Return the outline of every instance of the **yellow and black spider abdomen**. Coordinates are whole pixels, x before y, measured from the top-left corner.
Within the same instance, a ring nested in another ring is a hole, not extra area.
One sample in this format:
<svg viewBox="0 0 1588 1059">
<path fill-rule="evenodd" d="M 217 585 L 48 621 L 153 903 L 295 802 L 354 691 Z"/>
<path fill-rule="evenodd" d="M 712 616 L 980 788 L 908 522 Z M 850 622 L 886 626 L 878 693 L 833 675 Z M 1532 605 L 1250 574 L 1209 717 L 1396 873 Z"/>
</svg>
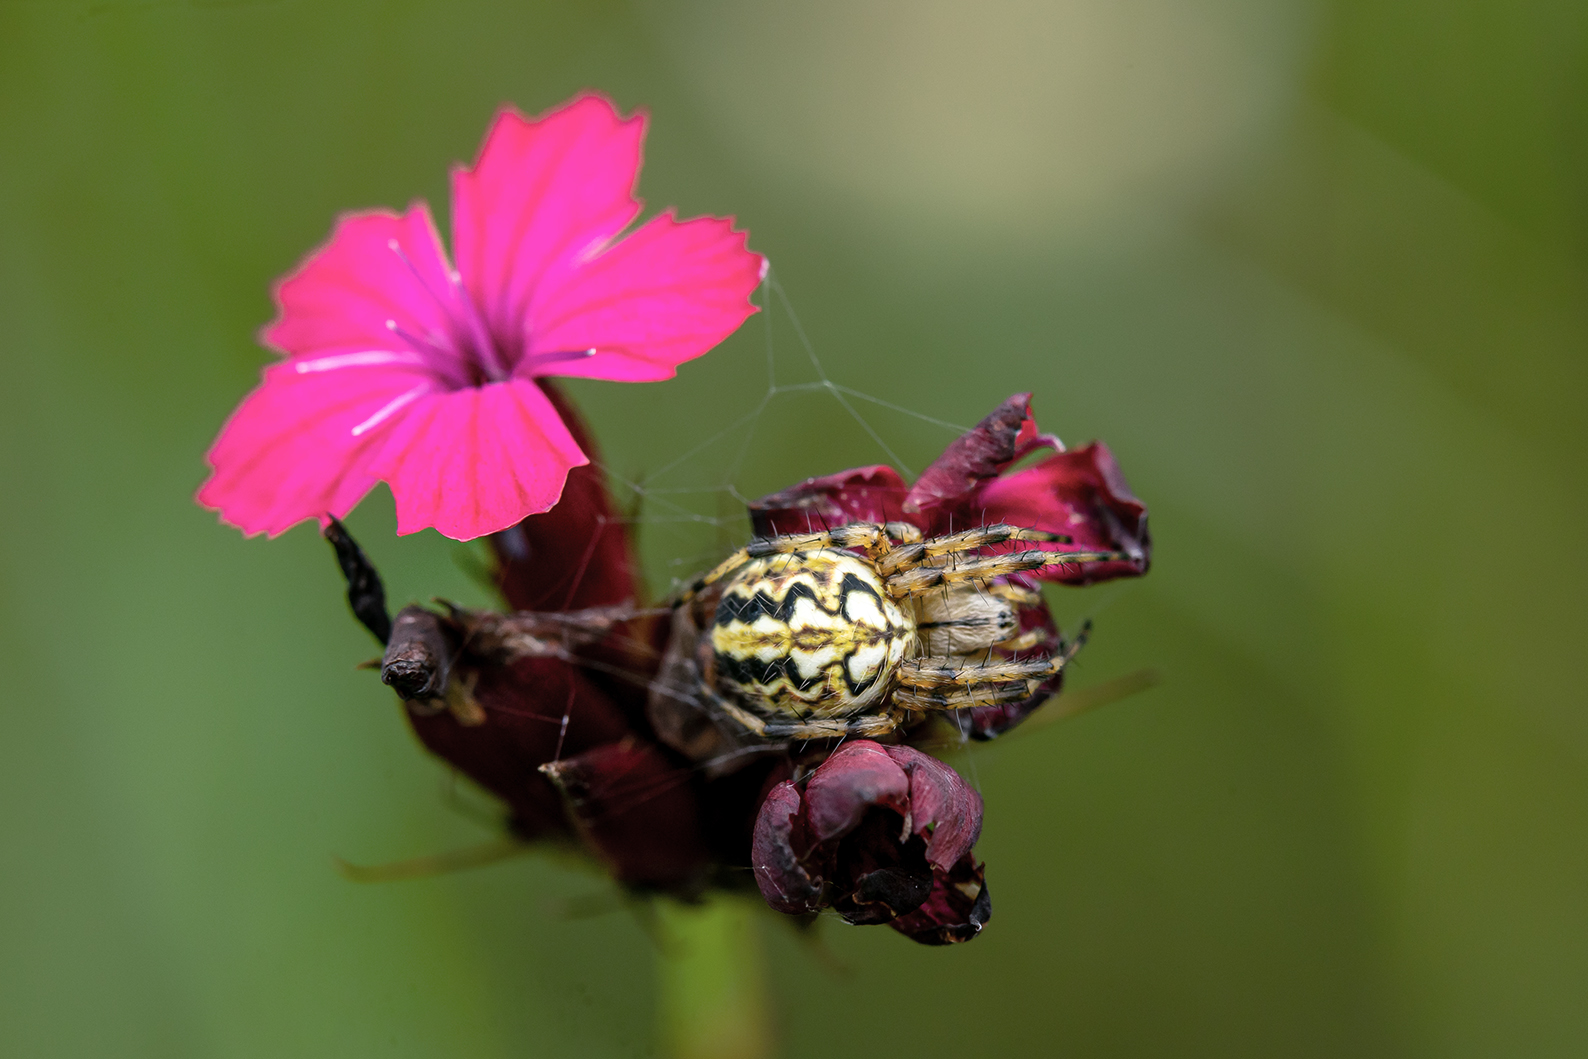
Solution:
<svg viewBox="0 0 1588 1059">
<path fill-rule="evenodd" d="M 780 720 L 847 717 L 872 707 L 890 690 L 899 661 L 911 654 L 916 642 L 914 621 L 890 598 L 876 569 L 862 557 L 826 549 L 754 558 L 736 571 L 724 588 L 710 634 L 719 690 L 763 718 Z"/>
</svg>

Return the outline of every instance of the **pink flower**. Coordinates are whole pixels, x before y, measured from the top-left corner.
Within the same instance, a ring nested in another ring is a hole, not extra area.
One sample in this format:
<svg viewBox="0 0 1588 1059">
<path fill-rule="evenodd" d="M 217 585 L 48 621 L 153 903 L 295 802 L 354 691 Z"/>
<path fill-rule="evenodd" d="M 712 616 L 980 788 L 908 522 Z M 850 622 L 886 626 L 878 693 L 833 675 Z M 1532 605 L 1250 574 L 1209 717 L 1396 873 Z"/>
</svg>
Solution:
<svg viewBox="0 0 1588 1059">
<path fill-rule="evenodd" d="M 246 533 L 276 535 L 307 518 L 342 517 L 382 480 L 395 496 L 399 534 L 431 527 L 465 540 L 506 528 L 557 503 L 570 470 L 589 462 L 537 379 L 552 374 L 634 382 L 670 379 L 679 364 L 711 350 L 756 310 L 748 300 L 765 267 L 728 218 L 677 219 L 665 212 L 619 240 L 642 206 L 632 194 L 640 164 L 645 116 L 620 117 L 609 99 L 589 94 L 531 121 L 509 107 L 497 115 L 474 166 L 453 171 L 453 248 L 456 266 L 449 265 L 426 203 L 417 201 L 403 214 L 373 210 L 342 216 L 329 241 L 276 287 L 279 318 L 263 332 L 263 342 L 285 354 L 229 419 L 206 457 L 214 470 L 196 498 Z"/>
</svg>

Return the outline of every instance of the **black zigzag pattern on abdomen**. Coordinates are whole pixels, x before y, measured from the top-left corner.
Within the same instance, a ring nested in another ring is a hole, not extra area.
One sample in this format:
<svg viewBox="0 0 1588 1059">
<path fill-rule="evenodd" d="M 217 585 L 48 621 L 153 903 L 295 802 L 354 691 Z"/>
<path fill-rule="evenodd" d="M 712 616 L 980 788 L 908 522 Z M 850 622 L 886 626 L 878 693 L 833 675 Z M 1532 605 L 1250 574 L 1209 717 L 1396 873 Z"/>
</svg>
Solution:
<svg viewBox="0 0 1588 1059">
<path fill-rule="evenodd" d="M 735 592 L 725 593 L 721 599 L 713 623 L 720 626 L 737 620 L 749 625 L 765 615 L 785 624 L 791 620 L 797 601 L 802 598 L 807 599 L 820 610 L 833 617 L 841 617 L 844 602 L 851 591 L 864 592 L 877 601 L 879 611 L 883 611 L 883 601 L 874 588 L 853 574 L 845 574 L 839 588 L 838 609 L 833 610 L 823 607 L 815 592 L 807 583 L 795 582 L 789 586 L 780 600 L 759 589 L 748 597 Z"/>
</svg>

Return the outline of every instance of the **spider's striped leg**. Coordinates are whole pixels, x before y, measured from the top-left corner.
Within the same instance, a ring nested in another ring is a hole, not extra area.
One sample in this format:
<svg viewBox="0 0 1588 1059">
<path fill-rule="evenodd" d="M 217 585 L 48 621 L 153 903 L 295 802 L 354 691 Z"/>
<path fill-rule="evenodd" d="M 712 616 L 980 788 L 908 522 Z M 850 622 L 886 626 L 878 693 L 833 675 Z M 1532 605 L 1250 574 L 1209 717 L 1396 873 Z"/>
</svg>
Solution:
<svg viewBox="0 0 1588 1059">
<path fill-rule="evenodd" d="M 866 714 L 851 718 L 836 718 L 811 720 L 769 721 L 708 690 L 707 694 L 710 705 L 730 718 L 757 738 L 765 740 L 800 739 L 827 739 L 853 736 L 867 738 L 883 735 L 896 729 L 902 717 L 896 712 L 881 714 Z"/>
<path fill-rule="evenodd" d="M 1009 602 L 1018 607 L 1041 606 L 1043 599 L 1041 593 L 1012 583 L 1004 582 L 997 582 L 984 585 L 983 590 L 993 597 Z"/>
<path fill-rule="evenodd" d="M 866 714 L 846 719 L 833 719 L 784 723 L 767 721 L 765 728 L 767 738 L 782 739 L 823 739 L 856 737 L 861 738 L 873 738 L 888 734 L 900 726 L 902 715 L 894 710 L 884 714 Z"/>
<path fill-rule="evenodd" d="M 671 605 L 676 608 L 690 601 L 703 590 L 750 560 L 769 556 L 832 548 L 860 548 L 874 556 L 888 548 L 887 533 L 883 526 L 872 523 L 854 523 L 831 530 L 802 534 L 791 534 L 757 539 L 735 552 L 716 567 L 699 578 L 674 598 Z"/>
<path fill-rule="evenodd" d="M 1032 695 L 1040 681 L 1024 680 L 1017 682 L 993 685 L 948 688 L 943 690 L 901 689 L 895 693 L 895 705 L 914 712 L 948 711 L 1009 703 L 1022 701 Z"/>
<path fill-rule="evenodd" d="M 1030 650 L 1042 644 L 1049 637 L 1046 629 L 1038 627 L 1025 631 L 993 645 L 1001 650 L 1014 653 Z"/>
<path fill-rule="evenodd" d="M 1039 543 L 1071 543 L 1071 538 L 1059 534 L 1000 523 L 964 531 L 958 533 L 906 542 L 892 549 L 878 561 L 878 570 L 886 576 L 897 571 L 910 569 L 923 564 L 934 558 L 1012 541 L 1025 541 Z"/>
<path fill-rule="evenodd" d="M 683 591 L 674 596 L 670 604 L 675 610 L 691 601 L 703 590 L 749 560 L 748 548 L 740 548 L 716 567 L 699 577 Z"/>
<path fill-rule="evenodd" d="M 905 543 L 914 543 L 923 540 L 923 531 L 912 523 L 904 522 L 889 522 L 884 525 L 884 529 L 889 539 Z"/>
<path fill-rule="evenodd" d="M 1051 566 L 1085 562 L 1124 561 L 1131 558 L 1120 551 L 1076 551 L 1028 550 L 972 558 L 949 566 L 922 566 L 896 573 L 886 580 L 889 593 L 898 598 L 921 594 L 944 585 L 968 582 L 986 582 L 999 576 Z"/>
<path fill-rule="evenodd" d="M 1002 660 L 979 663 L 962 662 L 952 658 L 919 657 L 902 661 L 896 671 L 902 694 L 930 697 L 936 692 L 946 694 L 955 689 L 980 689 L 984 694 L 995 693 L 1000 686 L 1043 681 L 1061 672 L 1087 642 L 1091 623 L 1086 622 L 1075 638 L 1066 643 L 1061 651 L 1049 657 L 1024 660 Z"/>
</svg>

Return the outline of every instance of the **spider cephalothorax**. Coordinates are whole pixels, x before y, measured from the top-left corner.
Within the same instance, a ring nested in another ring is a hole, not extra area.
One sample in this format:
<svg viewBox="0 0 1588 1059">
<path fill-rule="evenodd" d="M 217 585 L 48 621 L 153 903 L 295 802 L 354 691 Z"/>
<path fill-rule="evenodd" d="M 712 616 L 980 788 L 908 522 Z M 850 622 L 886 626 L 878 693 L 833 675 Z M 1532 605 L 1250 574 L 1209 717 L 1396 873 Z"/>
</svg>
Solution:
<svg viewBox="0 0 1588 1059">
<path fill-rule="evenodd" d="M 1109 561 L 1116 553 L 1042 548 L 983 555 L 982 548 L 1012 542 L 1069 543 L 1060 535 L 1000 524 L 928 539 L 907 523 L 855 523 L 824 532 L 758 539 L 697 580 L 677 600 L 685 604 L 708 587 L 723 582 L 711 628 L 700 644 L 699 669 L 706 701 L 758 739 L 879 736 L 907 724 L 912 714 L 1020 701 L 1061 670 L 1084 640 L 1084 633 L 1054 655 L 1020 659 L 1010 657 L 1040 644 L 1039 633 L 1021 633 L 1017 609 L 1041 602 L 1036 592 L 1004 581 L 1009 575 L 1062 563 Z"/>
</svg>

